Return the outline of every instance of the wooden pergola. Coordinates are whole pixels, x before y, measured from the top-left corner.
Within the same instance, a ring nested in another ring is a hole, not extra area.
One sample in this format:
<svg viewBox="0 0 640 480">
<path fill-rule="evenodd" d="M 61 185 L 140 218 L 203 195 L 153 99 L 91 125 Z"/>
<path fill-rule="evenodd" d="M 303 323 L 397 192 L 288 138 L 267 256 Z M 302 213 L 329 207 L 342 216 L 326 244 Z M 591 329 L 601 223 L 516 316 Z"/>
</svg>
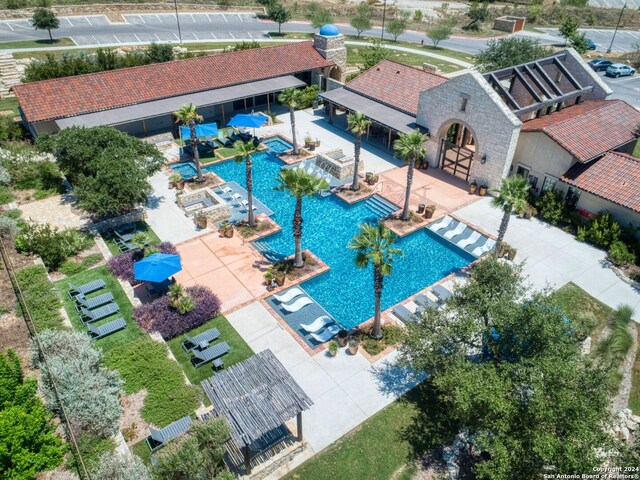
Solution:
<svg viewBox="0 0 640 480">
<path fill-rule="evenodd" d="M 231 427 L 231 437 L 237 448 L 243 452 L 246 475 L 251 473 L 251 464 L 252 452 L 260 453 L 283 440 L 282 431 L 289 432 L 283 424 L 294 417 L 297 417 L 297 440 L 302 442 L 302 413 L 314 404 L 270 350 L 267 349 L 201 382 L 204 391 L 212 403 L 215 416 L 226 419 Z"/>
</svg>

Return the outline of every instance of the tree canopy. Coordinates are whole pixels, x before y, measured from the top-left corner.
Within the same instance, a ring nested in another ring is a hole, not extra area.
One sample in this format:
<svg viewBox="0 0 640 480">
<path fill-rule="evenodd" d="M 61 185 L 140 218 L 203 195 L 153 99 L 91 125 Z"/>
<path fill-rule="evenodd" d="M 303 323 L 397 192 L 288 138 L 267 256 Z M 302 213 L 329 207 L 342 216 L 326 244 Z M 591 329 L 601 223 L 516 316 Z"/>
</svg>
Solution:
<svg viewBox="0 0 640 480">
<path fill-rule="evenodd" d="M 51 30 L 59 28 L 60 24 L 59 20 L 53 11 L 47 8 L 40 7 L 35 9 L 31 21 L 34 29 L 39 30 L 47 30 L 51 41 L 53 41 Z"/>
<path fill-rule="evenodd" d="M 451 34 L 452 30 L 448 25 L 442 24 L 437 24 L 429 27 L 426 31 L 426 35 L 432 42 L 435 48 L 440 42 L 449 38 Z"/>
<path fill-rule="evenodd" d="M 607 369 L 581 353 L 576 329 L 545 292 L 532 292 L 521 276 L 521 267 L 508 265 L 489 256 L 472 270 L 468 283 L 455 289 L 453 296 L 442 309 L 428 309 L 417 323 L 409 323 L 405 345 L 401 346 L 401 362 L 421 371 L 429 372 L 436 396 L 458 427 L 475 435 L 474 445 L 487 455 L 476 459 L 475 472 L 479 478 L 493 479 L 536 478 L 547 467 L 554 466 L 556 472 L 565 474 L 589 472 L 603 461 L 596 454 L 598 448 L 607 448 L 611 440 L 604 428 L 609 422 L 609 395 L 606 383 Z"/>
<path fill-rule="evenodd" d="M 362 71 L 366 71 L 388 57 L 390 53 L 389 49 L 384 46 L 380 41 L 375 41 L 370 45 L 361 49 L 359 53 L 363 60 L 363 65 L 361 68 Z"/>
<path fill-rule="evenodd" d="M 278 33 L 281 34 L 281 25 L 290 21 L 292 17 L 292 12 L 281 4 L 276 2 L 270 3 L 267 8 L 267 15 L 269 19 L 277 23 L 278 23 Z"/>
<path fill-rule="evenodd" d="M 487 42 L 487 47 L 477 54 L 475 62 L 477 68 L 482 72 L 487 72 L 497 70 L 524 63 L 530 62 L 549 55 L 553 52 L 551 49 L 540 44 L 537 40 L 521 37 L 509 37 L 496 40 L 492 39 Z"/>
<path fill-rule="evenodd" d="M 395 43 L 397 40 L 398 36 L 405 32 L 407 28 L 407 20 L 404 18 L 396 18 L 389 21 L 386 27 L 386 31 L 393 36 Z"/>
<path fill-rule="evenodd" d="M 371 7 L 366 3 L 359 3 L 356 8 L 356 15 L 350 19 L 350 24 L 357 32 L 357 37 L 359 38 L 363 31 L 370 29 L 372 25 L 371 16 Z"/>
<path fill-rule="evenodd" d="M 37 394 L 37 381 L 33 378 L 25 378 L 19 359 L 15 353 L 10 350 L 5 355 L 0 351 L 0 470 L 2 479 L 25 479 L 34 478 L 38 472 L 56 468 L 61 462 L 67 448 L 55 433 L 55 426 Z"/>
<path fill-rule="evenodd" d="M 91 128 L 79 127 L 72 127 L 65 129 L 54 135 L 41 135 L 35 144 L 42 151 L 53 153 L 57 158 L 60 168 L 73 186 L 81 208 L 92 214 L 102 216 L 119 214 L 129 211 L 147 200 L 151 190 L 148 177 L 160 170 L 164 162 L 164 157 L 155 146 L 110 127 L 104 126 Z"/>
</svg>

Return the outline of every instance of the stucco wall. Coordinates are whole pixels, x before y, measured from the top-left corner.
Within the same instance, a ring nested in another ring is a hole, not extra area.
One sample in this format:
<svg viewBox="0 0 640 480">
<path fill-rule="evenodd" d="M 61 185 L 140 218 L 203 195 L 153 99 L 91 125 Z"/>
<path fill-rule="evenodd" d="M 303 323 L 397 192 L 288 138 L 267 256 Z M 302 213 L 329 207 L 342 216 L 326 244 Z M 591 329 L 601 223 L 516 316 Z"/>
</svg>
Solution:
<svg viewBox="0 0 640 480">
<path fill-rule="evenodd" d="M 625 227 L 631 224 L 635 227 L 640 227 L 640 214 L 635 212 L 634 211 L 611 202 L 589 193 L 582 191 L 577 206 L 578 209 L 582 209 L 595 214 L 601 211 L 607 211 L 610 213 Z"/>
<path fill-rule="evenodd" d="M 453 123 L 460 123 L 468 127 L 473 134 L 476 145 L 476 151 L 472 165 L 470 179 L 495 188 L 509 172 L 516 146 L 521 124 L 520 120 L 511 112 L 478 72 L 471 72 L 451 79 L 441 85 L 420 93 L 417 120 L 418 124 L 429 129 L 431 140 L 427 146 L 427 157 L 431 166 L 438 166 L 440 142 L 446 135 L 447 128 Z M 467 98 L 466 111 L 460 111 L 462 97 Z M 480 162 L 480 158 L 486 154 L 487 160 L 483 166 Z"/>
<path fill-rule="evenodd" d="M 575 162 L 573 156 L 542 132 L 521 132 L 518 141 L 513 161 L 513 168 L 512 173 L 515 174 L 519 165 L 523 166 L 530 169 L 530 174 L 538 177 L 537 188 L 541 188 L 544 180 L 544 177 L 548 175 L 558 178 L 568 170 Z"/>
</svg>

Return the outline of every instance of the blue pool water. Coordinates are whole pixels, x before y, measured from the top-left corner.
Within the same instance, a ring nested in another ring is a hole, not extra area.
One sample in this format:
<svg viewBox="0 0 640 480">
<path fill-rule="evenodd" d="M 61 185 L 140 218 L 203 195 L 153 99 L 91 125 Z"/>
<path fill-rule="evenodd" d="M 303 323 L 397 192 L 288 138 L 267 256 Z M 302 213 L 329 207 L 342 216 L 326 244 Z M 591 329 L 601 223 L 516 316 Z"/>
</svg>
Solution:
<svg viewBox="0 0 640 480">
<path fill-rule="evenodd" d="M 287 151 L 292 149 L 293 145 L 289 142 L 278 136 L 277 136 L 264 140 L 263 142 L 267 147 L 277 154 Z"/>
<path fill-rule="evenodd" d="M 357 269 L 354 264 L 354 251 L 345 248 L 357 232 L 359 223 L 376 221 L 376 216 L 362 201 L 350 206 L 332 195 L 325 198 L 318 196 L 303 199 L 303 249 L 309 249 L 331 267 L 329 272 L 303 283 L 303 288 L 346 328 L 354 327 L 374 315 L 373 277 L 372 269 Z M 426 229 L 422 229 L 397 241 L 406 256 L 394 263 L 392 276 L 386 277 L 382 299 L 382 308 L 386 309 L 474 260 L 472 256 L 452 245 Z M 254 155 L 253 170 L 254 195 L 275 212 L 273 219 L 283 227 L 281 232 L 265 238 L 262 243 L 283 255 L 291 255 L 294 251 L 294 241 L 292 235 L 292 223 L 295 201 L 282 192 L 274 191 L 275 179 L 283 164 L 276 156 L 268 152 L 261 152 Z M 227 161 L 206 167 L 227 181 L 236 181 L 245 188 L 245 166 L 241 163 Z"/>
</svg>

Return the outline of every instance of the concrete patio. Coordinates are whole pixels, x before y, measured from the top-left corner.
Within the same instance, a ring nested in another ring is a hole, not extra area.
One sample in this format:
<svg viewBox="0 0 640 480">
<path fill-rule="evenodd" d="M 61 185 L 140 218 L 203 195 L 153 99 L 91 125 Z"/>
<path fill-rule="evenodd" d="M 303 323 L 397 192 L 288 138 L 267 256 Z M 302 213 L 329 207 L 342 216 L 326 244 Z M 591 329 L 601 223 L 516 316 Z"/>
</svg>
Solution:
<svg viewBox="0 0 640 480">
<path fill-rule="evenodd" d="M 278 322 L 268 311 L 261 302 L 255 302 L 227 315 L 227 319 L 255 352 L 269 348 L 282 363 L 315 404 L 304 415 L 304 436 L 310 451 L 295 458 L 287 468 L 293 468 L 313 454 L 328 446 L 365 420 L 392 402 L 423 379 L 393 366 L 395 352 L 371 364 L 359 353 L 351 356 L 342 348 L 336 357 L 330 357 L 323 351 L 311 357 Z M 283 475 L 284 471 L 276 471 L 268 478 L 277 478 L 277 474 Z"/>
<path fill-rule="evenodd" d="M 559 288 L 568 282 L 573 282 L 597 299 L 613 308 L 626 303 L 634 309 L 634 319 L 640 322 L 640 292 L 619 278 L 605 263 L 606 252 L 576 240 L 574 236 L 535 218 L 527 220 L 514 215 L 510 221 L 505 240 L 518 249 L 516 261 L 525 261 L 524 273 L 528 276 L 534 287 L 540 289 L 547 285 L 555 289 Z M 455 214 L 467 222 L 491 233 L 497 234 L 502 212 L 490 205 L 491 199 L 486 197 L 455 212 Z"/>
</svg>

